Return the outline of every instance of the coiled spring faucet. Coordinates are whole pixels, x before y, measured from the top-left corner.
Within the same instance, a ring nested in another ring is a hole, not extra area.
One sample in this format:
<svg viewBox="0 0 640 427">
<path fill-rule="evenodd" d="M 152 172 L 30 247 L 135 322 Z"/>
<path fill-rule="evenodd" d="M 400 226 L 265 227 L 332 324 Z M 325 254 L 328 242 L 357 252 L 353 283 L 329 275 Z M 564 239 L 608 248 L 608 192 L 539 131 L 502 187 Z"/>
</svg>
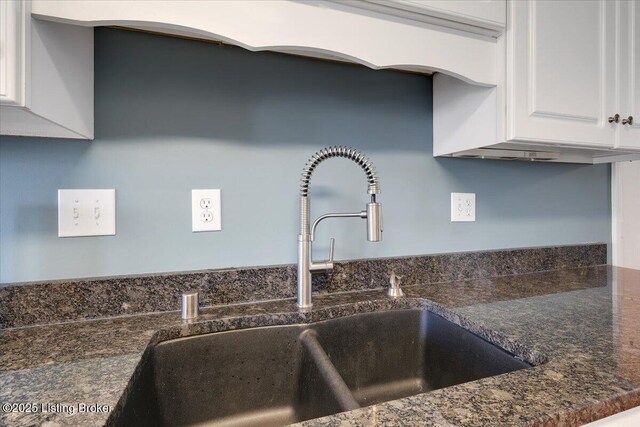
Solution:
<svg viewBox="0 0 640 427">
<path fill-rule="evenodd" d="M 367 240 L 374 242 L 382 241 L 382 211 L 381 204 L 376 201 L 376 196 L 380 191 L 378 180 L 375 170 L 369 159 L 357 150 L 349 147 L 329 147 L 316 152 L 308 161 L 303 171 L 300 188 L 300 233 L 298 237 L 298 269 L 297 273 L 298 291 L 298 308 L 305 310 L 312 308 L 312 273 L 323 272 L 329 272 L 333 269 L 334 239 L 331 239 L 329 260 L 315 263 L 312 259 L 312 242 L 314 241 L 316 228 L 321 221 L 328 218 L 336 218 L 357 217 L 367 220 Z M 309 187 L 310 177 L 317 166 L 323 161 L 333 157 L 341 157 L 350 159 L 360 166 L 365 172 L 368 184 L 367 192 L 370 196 L 370 202 L 366 206 L 366 210 L 358 212 L 344 213 L 329 213 L 322 215 L 315 220 L 311 227 L 309 218 L 310 212 Z"/>
</svg>

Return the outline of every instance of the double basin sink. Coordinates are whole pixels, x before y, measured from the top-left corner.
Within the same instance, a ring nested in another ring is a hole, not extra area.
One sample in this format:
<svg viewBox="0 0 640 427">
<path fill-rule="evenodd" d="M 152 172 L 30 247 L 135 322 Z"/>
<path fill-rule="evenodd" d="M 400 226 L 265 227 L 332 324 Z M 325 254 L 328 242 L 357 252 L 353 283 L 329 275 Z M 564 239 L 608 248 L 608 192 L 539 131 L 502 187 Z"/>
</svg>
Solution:
<svg viewBox="0 0 640 427">
<path fill-rule="evenodd" d="M 427 310 L 400 310 L 361 314 L 304 325 L 274 326 L 214 333 L 162 342 L 153 348 L 123 405 L 115 424 L 122 426 L 222 426 L 226 427 L 279 426 L 329 415 L 517 370 L 531 366 L 513 355 L 449 321 Z"/>
</svg>

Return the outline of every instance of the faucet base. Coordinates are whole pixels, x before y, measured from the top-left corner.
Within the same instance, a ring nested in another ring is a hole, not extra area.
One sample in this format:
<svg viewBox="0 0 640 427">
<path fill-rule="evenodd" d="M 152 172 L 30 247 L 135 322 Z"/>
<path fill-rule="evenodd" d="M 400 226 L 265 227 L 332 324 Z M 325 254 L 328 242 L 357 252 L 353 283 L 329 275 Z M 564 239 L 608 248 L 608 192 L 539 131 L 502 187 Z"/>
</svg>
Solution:
<svg viewBox="0 0 640 427">
<path fill-rule="evenodd" d="M 303 306 L 297 304 L 298 311 L 304 313 L 310 312 L 312 311 L 312 307 L 313 305 L 311 304 Z"/>
</svg>

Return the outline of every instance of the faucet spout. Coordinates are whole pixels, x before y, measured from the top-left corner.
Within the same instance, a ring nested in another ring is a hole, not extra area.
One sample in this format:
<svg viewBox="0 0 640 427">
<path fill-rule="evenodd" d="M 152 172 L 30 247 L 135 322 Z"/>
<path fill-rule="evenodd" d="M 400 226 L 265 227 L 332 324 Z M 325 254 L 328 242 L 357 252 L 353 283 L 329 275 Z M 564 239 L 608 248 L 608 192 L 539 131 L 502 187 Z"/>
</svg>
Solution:
<svg viewBox="0 0 640 427">
<path fill-rule="evenodd" d="M 335 218 L 358 217 L 367 220 L 367 240 L 374 242 L 382 241 L 382 211 L 381 204 L 375 200 L 380 191 L 375 169 L 368 158 L 357 150 L 349 147 L 329 147 L 316 152 L 308 161 L 303 171 L 300 188 L 300 233 L 298 237 L 298 307 L 302 310 L 309 310 L 312 306 L 311 294 L 312 290 L 312 273 L 323 271 L 328 272 L 333 269 L 333 244 L 330 259 L 325 262 L 314 262 L 312 258 L 312 243 L 314 239 L 317 225 L 323 220 L 329 218 Z M 311 175 L 317 166 L 323 161 L 333 157 L 344 157 L 352 160 L 364 170 L 367 180 L 367 192 L 372 200 L 366 206 L 366 210 L 352 213 L 330 213 L 322 215 L 315 220 L 312 227 L 310 223 L 310 210 L 309 187 Z"/>
<path fill-rule="evenodd" d="M 329 213 L 322 215 L 316 219 L 311 227 L 311 241 L 315 241 L 315 232 L 318 225 L 322 220 L 330 218 L 343 218 L 354 217 L 367 219 L 367 211 L 360 211 L 362 212 L 344 213 Z"/>
</svg>

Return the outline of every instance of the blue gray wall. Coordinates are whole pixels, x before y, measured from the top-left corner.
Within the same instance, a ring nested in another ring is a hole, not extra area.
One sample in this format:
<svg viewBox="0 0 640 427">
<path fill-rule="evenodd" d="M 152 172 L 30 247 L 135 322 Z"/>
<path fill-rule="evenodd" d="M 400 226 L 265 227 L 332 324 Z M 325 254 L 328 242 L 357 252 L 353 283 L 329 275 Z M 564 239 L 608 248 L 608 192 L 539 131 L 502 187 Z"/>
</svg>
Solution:
<svg viewBox="0 0 640 427">
<path fill-rule="evenodd" d="M 309 155 L 326 145 L 343 144 L 362 149 L 374 162 L 380 174 L 385 225 L 383 243 L 367 243 L 363 220 L 331 220 L 321 225 L 316 254 L 324 257 L 329 237 L 336 237 L 336 258 L 340 259 L 610 241 L 610 171 L 608 165 L 590 166 L 432 158 L 432 98 L 430 77 L 267 53 L 253 53 L 237 48 L 109 29 L 96 30 L 96 138 L 94 142 L 2 137 L 0 144 L 0 283 L 47 279 L 127 274 L 295 262 L 298 221 L 298 185 L 300 173 Z M 57 188 L 117 188 L 117 236 L 58 239 L 57 234 Z M 367 199 L 364 175 L 358 167 L 341 158 L 321 165 L 312 179 L 312 214 L 364 208 Z M 194 188 L 222 188 L 223 232 L 191 233 L 190 190 Z M 477 192 L 477 223 L 450 223 L 450 192 Z"/>
</svg>

